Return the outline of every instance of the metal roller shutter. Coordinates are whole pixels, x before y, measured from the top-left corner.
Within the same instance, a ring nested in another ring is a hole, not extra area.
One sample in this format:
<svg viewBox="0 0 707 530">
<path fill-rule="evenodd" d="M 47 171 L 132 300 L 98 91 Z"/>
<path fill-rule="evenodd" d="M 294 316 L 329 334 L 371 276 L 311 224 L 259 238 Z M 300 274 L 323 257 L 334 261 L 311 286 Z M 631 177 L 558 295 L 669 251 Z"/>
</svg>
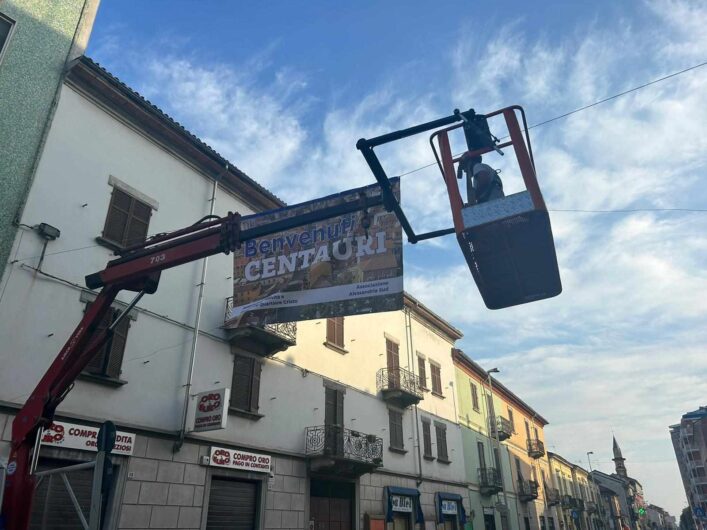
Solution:
<svg viewBox="0 0 707 530">
<path fill-rule="evenodd" d="M 74 530 L 83 528 L 68 492 L 60 475 L 57 474 L 43 477 L 36 492 L 31 515 L 30 530 Z M 88 519 L 90 511 L 90 505 L 93 474 L 92 469 L 71 472 L 66 475 L 74 493 L 83 511 L 84 516 Z M 38 466 L 39 471 L 58 468 L 74 464 L 77 462 L 47 459 L 40 459 Z"/>
<path fill-rule="evenodd" d="M 255 530 L 257 496 L 258 490 L 257 483 L 219 478 L 213 478 L 211 484 L 206 527 L 207 530 Z"/>
</svg>

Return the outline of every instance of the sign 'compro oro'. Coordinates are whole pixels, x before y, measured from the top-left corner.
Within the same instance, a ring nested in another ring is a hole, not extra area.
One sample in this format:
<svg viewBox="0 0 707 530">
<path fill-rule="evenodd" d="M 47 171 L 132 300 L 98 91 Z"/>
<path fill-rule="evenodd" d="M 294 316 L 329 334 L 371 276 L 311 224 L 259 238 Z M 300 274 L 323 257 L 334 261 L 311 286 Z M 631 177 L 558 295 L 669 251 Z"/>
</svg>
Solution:
<svg viewBox="0 0 707 530">
<path fill-rule="evenodd" d="M 238 450 L 216 447 L 211 447 L 209 464 L 212 466 L 251 471 L 269 473 L 271 469 L 272 457 L 269 455 L 252 453 Z"/>
<path fill-rule="evenodd" d="M 61 422 L 53 422 L 48 428 L 43 431 L 41 443 L 43 445 L 97 452 L 97 439 L 100 428 Z M 135 443 L 136 434 L 117 431 L 115 446 L 112 452 L 114 454 L 127 455 L 132 455 Z"/>
<path fill-rule="evenodd" d="M 225 412 L 225 408 L 229 400 L 230 391 L 226 387 L 221 389 L 213 390 L 200 393 L 195 396 L 194 409 L 194 415 L 193 432 L 202 432 L 221 429 L 225 429 L 228 415 Z"/>
<path fill-rule="evenodd" d="M 380 205 L 357 212 L 336 217 L 266 237 L 246 241 L 234 255 L 234 289 L 233 304 L 228 316 L 227 328 L 250 324 L 255 325 L 396 310 L 403 306 L 403 276 L 402 229 L 396 215 Z M 348 202 L 362 201 L 362 197 L 375 198 L 381 195 L 380 186 L 372 185 L 259 215 L 249 216 L 243 220 L 242 228 L 246 229 Z M 399 198 L 399 179 L 390 179 L 394 194 Z"/>
</svg>

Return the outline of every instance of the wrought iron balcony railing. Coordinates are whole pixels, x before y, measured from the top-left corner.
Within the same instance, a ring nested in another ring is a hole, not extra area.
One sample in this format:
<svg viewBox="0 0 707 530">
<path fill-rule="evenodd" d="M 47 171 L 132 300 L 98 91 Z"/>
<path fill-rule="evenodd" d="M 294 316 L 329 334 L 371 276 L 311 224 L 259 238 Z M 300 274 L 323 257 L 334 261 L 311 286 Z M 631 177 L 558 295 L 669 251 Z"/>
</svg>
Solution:
<svg viewBox="0 0 707 530">
<path fill-rule="evenodd" d="M 572 503 L 571 507 L 576 510 L 581 511 L 583 511 L 585 508 L 584 500 L 580 498 L 574 497 L 572 499 Z"/>
<path fill-rule="evenodd" d="M 560 504 L 561 500 L 561 496 L 559 490 L 556 488 L 548 488 L 546 485 L 544 489 L 545 492 L 545 496 L 548 506 L 554 506 Z"/>
<path fill-rule="evenodd" d="M 522 478 L 518 480 L 518 493 L 519 499 L 523 502 L 527 502 L 538 498 L 539 490 L 539 486 L 538 481 L 522 479 Z"/>
<path fill-rule="evenodd" d="M 537 459 L 543 457 L 545 453 L 544 443 L 537 439 L 527 439 L 527 449 L 528 455 L 532 458 Z"/>
<path fill-rule="evenodd" d="M 256 326 L 280 337 L 292 343 L 296 343 L 297 323 L 295 322 L 287 322 L 283 323 L 272 323 Z M 226 298 L 224 321 L 228 321 L 230 313 L 233 307 L 233 296 Z M 244 321 L 242 325 L 247 326 L 249 325 L 247 321 Z"/>
<path fill-rule="evenodd" d="M 513 426 L 511 422 L 507 419 L 501 416 L 497 416 L 489 418 L 489 424 L 490 432 L 491 436 L 497 438 L 501 441 L 505 440 L 511 437 L 513 433 Z"/>
<path fill-rule="evenodd" d="M 382 392 L 384 399 L 397 402 L 402 407 L 417 403 L 424 397 L 420 387 L 420 380 L 417 375 L 406 369 L 399 367 L 393 368 L 383 368 L 377 371 L 377 390 Z"/>
<path fill-rule="evenodd" d="M 478 468 L 478 472 L 480 488 L 480 493 L 485 496 L 490 496 L 503 491 L 503 486 L 501 474 L 496 468 L 488 468 L 484 467 L 482 468 Z"/>
<path fill-rule="evenodd" d="M 305 433 L 305 454 L 310 457 L 323 456 L 369 464 L 376 467 L 382 465 L 383 447 L 383 439 L 377 436 L 352 430 L 336 425 L 308 426 Z"/>
</svg>

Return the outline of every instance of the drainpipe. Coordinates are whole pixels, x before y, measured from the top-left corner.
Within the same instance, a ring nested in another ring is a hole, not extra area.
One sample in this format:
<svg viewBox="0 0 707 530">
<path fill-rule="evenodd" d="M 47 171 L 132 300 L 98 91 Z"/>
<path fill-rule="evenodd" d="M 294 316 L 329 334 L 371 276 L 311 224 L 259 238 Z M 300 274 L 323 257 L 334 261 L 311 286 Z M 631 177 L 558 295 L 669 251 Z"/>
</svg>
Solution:
<svg viewBox="0 0 707 530">
<path fill-rule="evenodd" d="M 196 359 L 196 354 L 203 302 L 205 284 L 208 262 L 208 258 L 204 258 L 202 262 L 202 267 L 197 305 L 197 309 L 194 324 L 194 330 L 192 340 L 190 356 L 190 362 L 187 382 L 185 386 L 185 394 L 183 411 L 181 425 L 178 438 L 173 447 L 173 452 L 178 452 L 182 447 L 186 433 L 186 425 L 194 371 Z M 228 170 L 230 166 L 226 165 L 225 169 L 219 176 L 214 179 L 213 184 L 210 202 L 210 210 L 209 215 L 214 215 L 215 207 L 215 198 L 218 187 L 218 181 Z"/>
</svg>

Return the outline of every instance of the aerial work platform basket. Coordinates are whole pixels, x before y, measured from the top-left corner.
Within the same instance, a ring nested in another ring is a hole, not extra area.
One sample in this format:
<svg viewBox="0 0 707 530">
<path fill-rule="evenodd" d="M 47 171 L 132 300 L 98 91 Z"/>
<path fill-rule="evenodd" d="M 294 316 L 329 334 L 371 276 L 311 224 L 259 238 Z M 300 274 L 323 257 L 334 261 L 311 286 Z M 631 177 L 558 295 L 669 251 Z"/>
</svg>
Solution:
<svg viewBox="0 0 707 530">
<path fill-rule="evenodd" d="M 522 107 L 510 106 L 482 116 L 471 110 L 464 112 L 455 111 L 452 116 L 368 140 L 360 140 L 357 145 L 383 189 L 387 178 L 372 147 L 438 128 L 430 137 L 430 142 L 446 185 L 454 228 L 421 234 L 415 233 L 397 201 L 389 205 L 396 212 L 411 243 L 448 234 L 455 233 L 465 258 L 486 306 L 491 309 L 498 309 L 554 297 L 561 293 L 562 289 L 549 215 L 537 181 L 526 119 Z M 481 161 L 481 156 L 495 151 L 503 156 L 506 147 L 512 147 L 526 189 L 520 192 L 483 201 L 477 200 L 471 190 L 466 202 L 462 199 L 458 181 L 462 174 L 462 168 L 472 170 L 464 164 L 470 160 Z M 460 156 L 453 156 L 451 148 L 450 133 L 458 128 L 463 130 L 468 150 Z M 490 133 L 488 122 L 490 118 L 504 119 L 509 139 L 502 143 Z M 517 113 L 523 118 L 523 130 L 519 124 Z"/>
</svg>

